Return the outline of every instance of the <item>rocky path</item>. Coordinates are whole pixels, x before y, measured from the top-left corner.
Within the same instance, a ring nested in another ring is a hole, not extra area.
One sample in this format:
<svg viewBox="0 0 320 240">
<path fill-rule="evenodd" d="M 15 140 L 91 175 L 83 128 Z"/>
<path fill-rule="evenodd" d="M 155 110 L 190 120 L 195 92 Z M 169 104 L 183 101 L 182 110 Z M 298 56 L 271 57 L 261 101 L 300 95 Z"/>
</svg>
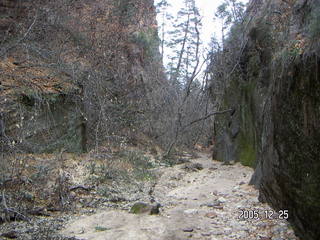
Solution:
<svg viewBox="0 0 320 240">
<path fill-rule="evenodd" d="M 190 163 L 159 169 L 161 176 L 153 192 L 154 199 L 162 205 L 159 215 L 137 214 L 132 214 L 127 211 L 119 210 L 102 210 L 90 216 L 81 216 L 69 223 L 61 233 L 66 236 L 74 237 L 85 240 L 93 239 L 98 240 L 110 239 L 125 240 L 167 240 L 198 239 L 225 240 L 239 239 L 254 240 L 258 239 L 269 240 L 290 240 L 299 239 L 294 234 L 287 221 L 279 218 L 286 217 L 286 212 L 281 215 L 274 213 L 268 205 L 258 202 L 258 191 L 247 184 L 252 174 L 252 169 L 238 165 L 223 165 L 219 162 L 210 160 L 208 156 L 202 155 L 202 157 L 194 160 Z M 199 163 L 203 166 L 203 170 L 198 170 L 195 163 Z"/>
</svg>

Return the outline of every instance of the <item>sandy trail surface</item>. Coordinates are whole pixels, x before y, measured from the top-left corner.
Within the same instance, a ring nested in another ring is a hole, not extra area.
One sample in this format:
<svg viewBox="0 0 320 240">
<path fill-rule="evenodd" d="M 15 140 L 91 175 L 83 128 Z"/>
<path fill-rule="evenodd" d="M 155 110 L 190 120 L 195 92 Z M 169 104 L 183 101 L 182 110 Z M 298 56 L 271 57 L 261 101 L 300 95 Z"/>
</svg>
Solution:
<svg viewBox="0 0 320 240">
<path fill-rule="evenodd" d="M 161 175 L 154 189 L 153 196 L 156 201 L 162 205 L 159 215 L 137 214 L 132 214 L 127 211 L 110 209 L 98 210 L 96 214 L 80 216 L 69 222 L 61 233 L 66 236 L 74 237 L 78 239 L 89 240 L 93 239 L 98 240 L 112 239 L 117 240 L 167 240 L 198 239 L 225 240 L 238 239 L 254 240 L 258 239 L 267 240 L 282 240 L 297 239 L 287 221 L 283 219 L 267 205 L 258 201 L 258 191 L 248 184 L 253 171 L 252 169 L 239 164 L 231 165 L 224 165 L 220 162 L 212 161 L 206 154 L 201 154 L 201 158 L 190 160 L 192 162 L 171 167 L 165 167 L 158 170 Z M 193 163 L 200 163 L 203 167 L 202 171 L 187 167 Z"/>
</svg>

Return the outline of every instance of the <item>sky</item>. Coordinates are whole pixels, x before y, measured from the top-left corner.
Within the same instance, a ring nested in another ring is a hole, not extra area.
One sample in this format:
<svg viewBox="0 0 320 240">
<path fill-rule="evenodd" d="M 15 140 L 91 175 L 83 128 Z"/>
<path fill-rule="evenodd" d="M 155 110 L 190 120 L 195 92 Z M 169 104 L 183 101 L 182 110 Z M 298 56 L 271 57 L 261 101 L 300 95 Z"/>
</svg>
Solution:
<svg viewBox="0 0 320 240">
<path fill-rule="evenodd" d="M 221 22 L 218 20 L 213 21 L 214 15 L 214 14 L 217 8 L 224 0 L 196 0 L 196 4 L 200 11 L 200 13 L 203 17 L 202 22 L 203 25 L 202 30 L 202 41 L 207 45 L 210 41 L 213 35 L 214 36 L 219 40 L 221 39 Z M 172 15 L 176 17 L 176 14 L 183 5 L 183 0 L 167 0 L 170 5 L 172 6 L 169 10 Z M 240 0 L 244 3 L 246 3 L 250 0 Z M 155 0 L 155 3 L 159 2 L 161 0 Z M 158 19 L 158 23 L 160 23 L 162 19 Z"/>
<path fill-rule="evenodd" d="M 203 25 L 202 30 L 202 39 L 205 43 L 209 42 L 211 38 L 213 33 L 219 37 L 221 37 L 219 23 L 213 21 L 214 13 L 217 8 L 223 1 L 224 0 L 196 0 L 196 4 L 200 11 L 200 13 L 203 17 L 202 21 Z M 172 11 L 173 15 L 183 6 L 183 0 L 168 0 L 168 1 L 172 6 L 171 13 Z"/>
<path fill-rule="evenodd" d="M 211 41 L 210 40 L 213 34 L 219 39 L 221 38 L 221 26 L 219 20 L 214 21 L 213 18 L 214 18 L 214 14 L 217 8 L 224 0 L 196 0 L 196 4 L 199 9 L 201 14 L 203 17 L 202 24 L 203 22 L 202 32 L 203 38 L 202 36 L 203 41 L 207 43 Z M 173 5 L 172 6 L 170 10 L 171 14 L 175 16 L 178 10 L 182 7 L 183 7 L 183 0 L 167 0 L 169 4 Z M 242 0 L 240 1 L 246 4 L 249 0 Z M 155 0 L 155 2 L 159 2 L 161 0 Z"/>
</svg>

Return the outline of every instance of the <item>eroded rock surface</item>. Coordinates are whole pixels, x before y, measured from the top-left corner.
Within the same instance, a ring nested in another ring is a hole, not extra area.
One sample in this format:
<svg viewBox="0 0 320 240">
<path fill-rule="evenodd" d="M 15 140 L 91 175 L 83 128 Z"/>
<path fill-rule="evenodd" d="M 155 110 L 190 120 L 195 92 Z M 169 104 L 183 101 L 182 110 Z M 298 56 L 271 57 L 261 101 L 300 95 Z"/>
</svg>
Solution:
<svg viewBox="0 0 320 240">
<path fill-rule="evenodd" d="M 294 223 L 295 228 L 303 239 L 320 239 L 319 225 L 320 221 L 320 163 L 319 159 L 320 151 L 319 141 L 320 137 L 320 114 L 319 103 L 320 99 L 319 64 L 319 45 L 320 31 L 314 26 L 319 26 L 319 17 L 320 5 L 319 1 L 293 1 L 264 0 L 250 2 L 246 15 L 248 24 L 235 26 L 233 31 L 242 30 L 245 34 L 241 41 L 243 45 L 236 50 L 225 51 L 222 59 L 239 59 L 225 66 L 231 74 L 225 79 L 221 78 L 220 81 L 224 81 L 224 95 L 221 102 L 224 109 L 235 109 L 232 113 L 216 118 L 216 158 L 223 161 L 239 160 L 244 164 L 256 168 L 251 183 L 260 189 L 260 200 L 268 202 L 276 209 L 288 209 L 291 213 L 290 221 Z M 236 40 L 230 38 L 226 43 L 226 49 L 234 49 Z M 218 77 L 212 80 L 212 92 L 216 87 Z M 234 39 L 239 36 L 233 35 Z"/>
</svg>

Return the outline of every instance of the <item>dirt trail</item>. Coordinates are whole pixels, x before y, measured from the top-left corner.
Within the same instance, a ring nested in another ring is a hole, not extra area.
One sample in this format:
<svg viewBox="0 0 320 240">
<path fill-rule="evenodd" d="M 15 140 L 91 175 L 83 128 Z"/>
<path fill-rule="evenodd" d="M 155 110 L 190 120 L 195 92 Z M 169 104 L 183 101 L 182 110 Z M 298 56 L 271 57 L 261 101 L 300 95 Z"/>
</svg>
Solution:
<svg viewBox="0 0 320 240">
<path fill-rule="evenodd" d="M 257 199 L 258 195 L 257 190 L 247 184 L 253 172 L 250 168 L 239 165 L 223 165 L 219 162 L 213 161 L 207 156 L 203 154 L 201 158 L 195 159 L 191 163 L 202 163 L 204 170 L 196 170 L 185 168 L 185 164 L 160 169 L 162 174 L 154 190 L 153 196 L 162 206 L 159 215 L 140 215 L 132 214 L 122 210 L 102 210 L 92 216 L 81 216 L 69 223 L 62 232 L 63 235 L 87 240 L 91 239 L 100 240 L 110 239 L 125 240 L 154 240 L 207 239 L 215 240 L 226 239 L 241 239 L 252 240 L 261 239 L 282 240 L 297 239 L 286 220 L 265 218 L 265 211 L 271 211 L 269 205 L 260 203 Z M 239 218 L 242 209 L 248 211 L 258 211 L 260 219 L 249 219 Z M 273 213 L 273 217 L 278 216 Z"/>
</svg>

